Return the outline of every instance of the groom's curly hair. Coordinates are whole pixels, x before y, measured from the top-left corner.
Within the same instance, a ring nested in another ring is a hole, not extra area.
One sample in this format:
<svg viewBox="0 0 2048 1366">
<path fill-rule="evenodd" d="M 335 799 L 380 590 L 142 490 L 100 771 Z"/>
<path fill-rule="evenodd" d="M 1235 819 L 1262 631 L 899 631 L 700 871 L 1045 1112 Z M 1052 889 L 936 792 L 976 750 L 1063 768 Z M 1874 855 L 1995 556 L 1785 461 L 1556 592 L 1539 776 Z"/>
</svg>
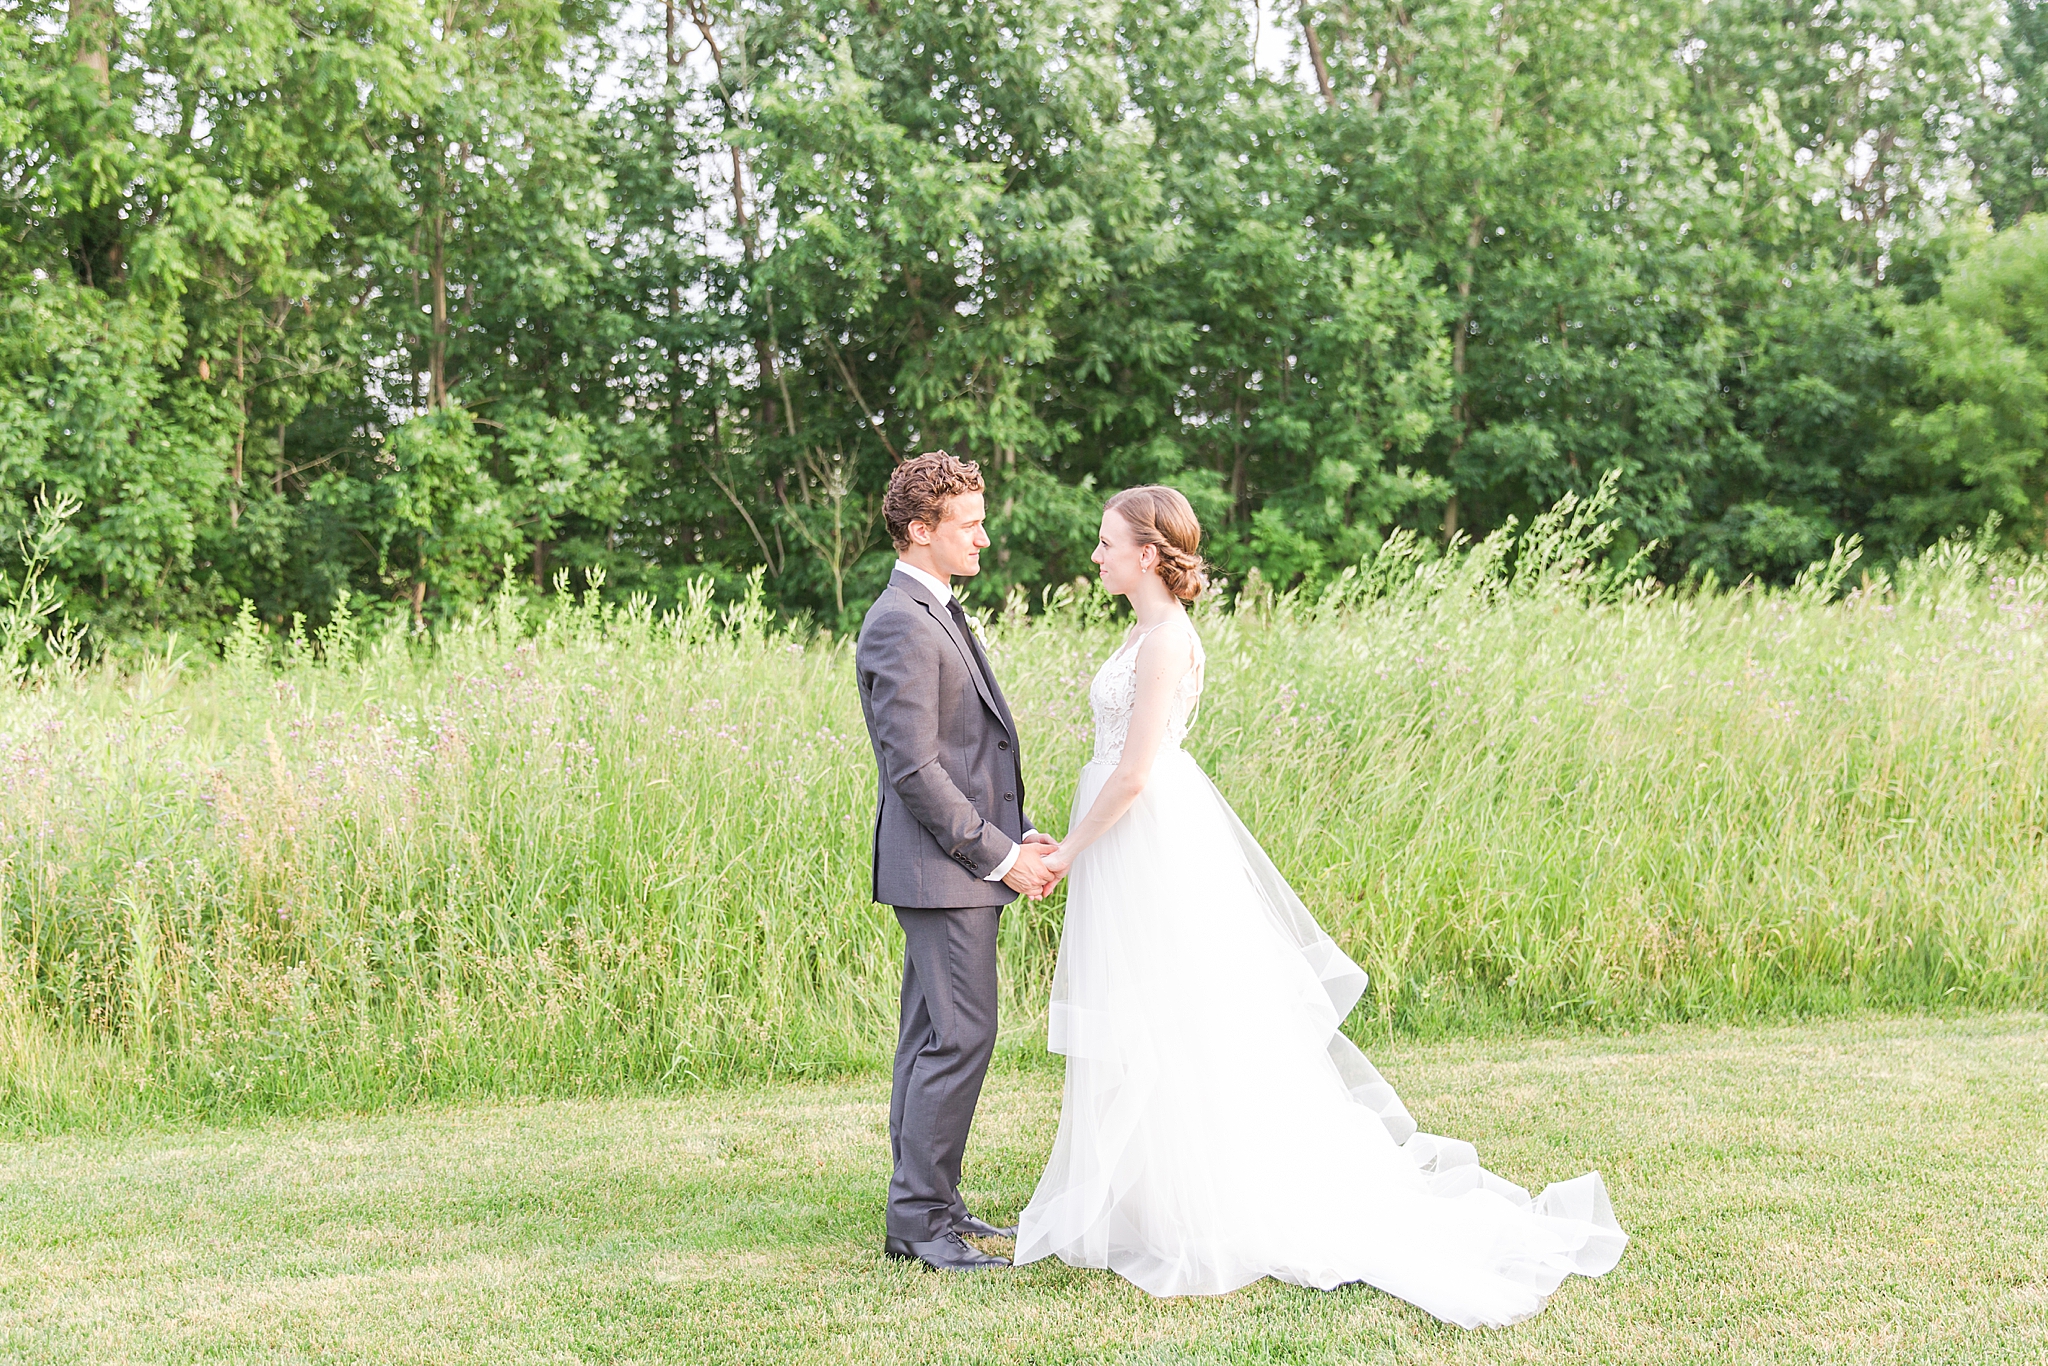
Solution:
<svg viewBox="0 0 2048 1366">
<path fill-rule="evenodd" d="M 952 500 L 964 494 L 985 492 L 985 484 L 976 462 L 960 460 L 942 450 L 923 454 L 901 464 L 893 473 L 882 503 L 883 516 L 892 542 L 900 552 L 912 544 L 909 533 L 910 522 L 919 521 L 934 529 L 944 520 Z"/>
</svg>

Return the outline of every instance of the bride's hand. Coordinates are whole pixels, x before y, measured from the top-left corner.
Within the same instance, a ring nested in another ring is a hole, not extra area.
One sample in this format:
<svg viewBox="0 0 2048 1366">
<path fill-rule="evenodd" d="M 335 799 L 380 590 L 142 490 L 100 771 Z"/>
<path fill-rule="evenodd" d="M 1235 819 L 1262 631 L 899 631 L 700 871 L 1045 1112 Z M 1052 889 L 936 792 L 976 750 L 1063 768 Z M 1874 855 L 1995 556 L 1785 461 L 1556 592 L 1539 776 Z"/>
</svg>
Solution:
<svg viewBox="0 0 2048 1366">
<path fill-rule="evenodd" d="M 1033 900 L 1040 900 L 1051 894 L 1058 884 L 1063 879 L 1072 860 L 1071 856 L 1059 854 L 1059 840 L 1044 832 L 1032 830 L 1023 837 L 1021 843 L 1031 847 L 1037 858 L 1038 871 L 1048 875 L 1044 881 L 1031 888 L 1018 888 Z"/>
</svg>

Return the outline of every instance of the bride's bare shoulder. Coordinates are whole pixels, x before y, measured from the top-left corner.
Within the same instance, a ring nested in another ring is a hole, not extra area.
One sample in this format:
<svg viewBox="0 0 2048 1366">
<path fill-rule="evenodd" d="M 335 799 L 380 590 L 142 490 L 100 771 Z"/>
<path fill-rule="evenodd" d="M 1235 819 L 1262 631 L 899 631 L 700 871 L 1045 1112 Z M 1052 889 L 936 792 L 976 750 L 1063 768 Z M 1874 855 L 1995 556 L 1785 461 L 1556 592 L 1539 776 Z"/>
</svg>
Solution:
<svg viewBox="0 0 2048 1366">
<path fill-rule="evenodd" d="M 1199 654 L 1199 640 L 1192 624 L 1184 612 L 1168 618 L 1142 634 L 1137 653 L 1141 665 L 1164 668 L 1175 667 L 1183 663 L 1192 664 Z"/>
</svg>

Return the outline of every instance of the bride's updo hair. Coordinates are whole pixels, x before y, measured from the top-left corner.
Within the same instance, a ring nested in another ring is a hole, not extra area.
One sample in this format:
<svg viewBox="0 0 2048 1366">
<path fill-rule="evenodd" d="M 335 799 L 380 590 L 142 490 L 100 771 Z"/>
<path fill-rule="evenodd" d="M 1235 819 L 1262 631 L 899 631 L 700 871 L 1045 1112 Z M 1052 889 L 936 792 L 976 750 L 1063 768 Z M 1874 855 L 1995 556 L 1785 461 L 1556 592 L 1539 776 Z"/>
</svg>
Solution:
<svg viewBox="0 0 2048 1366">
<path fill-rule="evenodd" d="M 1130 526 L 1140 545 L 1153 545 L 1159 553 L 1158 573 L 1170 591 L 1182 600 L 1192 602 L 1208 588 L 1207 566 L 1198 552 L 1201 535 L 1200 524 L 1187 498 L 1177 490 L 1159 484 L 1124 489 L 1109 500 L 1105 510 L 1115 512 Z"/>
</svg>

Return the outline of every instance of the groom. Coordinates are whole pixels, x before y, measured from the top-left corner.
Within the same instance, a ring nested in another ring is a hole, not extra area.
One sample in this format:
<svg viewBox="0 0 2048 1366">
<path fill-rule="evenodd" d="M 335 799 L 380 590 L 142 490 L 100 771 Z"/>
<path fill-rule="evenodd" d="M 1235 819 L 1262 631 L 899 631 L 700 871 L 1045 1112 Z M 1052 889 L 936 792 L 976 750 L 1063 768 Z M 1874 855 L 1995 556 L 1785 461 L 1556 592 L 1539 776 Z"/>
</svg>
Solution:
<svg viewBox="0 0 2048 1366">
<path fill-rule="evenodd" d="M 993 1226 L 969 1213 L 958 1192 L 964 1149 L 996 1035 L 997 939 L 1000 910 L 1020 893 L 1042 896 L 1055 881 L 1041 860 L 1055 845 L 1026 819 L 1018 738 L 1011 712 L 949 581 L 977 574 L 979 553 L 991 543 L 984 529 L 984 485 L 976 465 L 937 451 L 909 460 L 895 471 L 883 501 L 884 519 L 899 556 L 889 584 L 864 618 L 854 659 L 861 700 L 879 771 L 872 897 L 893 907 L 907 939 L 890 1113 L 893 1168 L 886 1213 L 885 1254 L 946 1271 L 1009 1265 L 967 1244 L 961 1236 L 1014 1237 L 1016 1229 Z"/>
</svg>

